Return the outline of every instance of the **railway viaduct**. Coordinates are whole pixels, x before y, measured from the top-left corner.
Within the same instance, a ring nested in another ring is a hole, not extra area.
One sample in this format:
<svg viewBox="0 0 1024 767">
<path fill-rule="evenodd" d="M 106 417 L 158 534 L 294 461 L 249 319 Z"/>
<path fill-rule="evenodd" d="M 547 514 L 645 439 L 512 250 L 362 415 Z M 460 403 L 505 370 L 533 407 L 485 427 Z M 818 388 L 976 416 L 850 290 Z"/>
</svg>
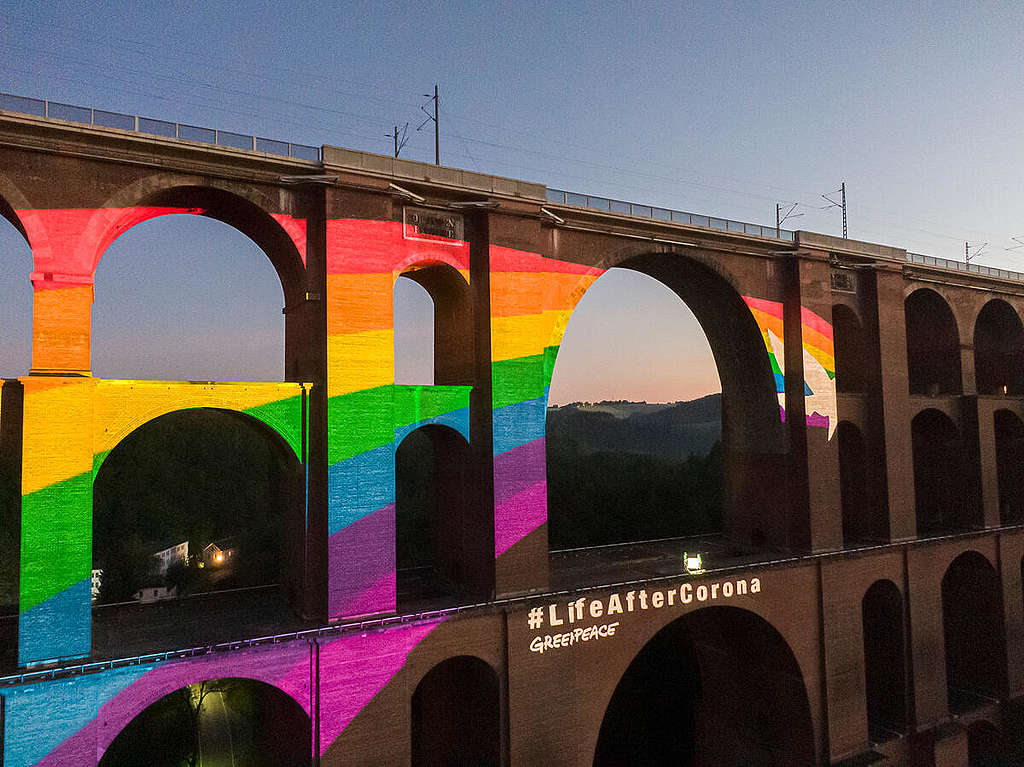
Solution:
<svg viewBox="0 0 1024 767">
<path fill-rule="evenodd" d="M 0 213 L 25 237 L 33 257 L 32 370 L 4 384 L 0 413 L 2 462 L 20 518 L 19 605 L 9 673 L 0 680 L 3 765 L 95 765 L 132 719 L 169 692 L 211 678 L 246 678 L 268 686 L 299 712 L 315 764 L 660 764 L 964 764 L 1017 756 L 1024 677 L 1024 326 L 1024 275 L 925 258 L 891 247 L 555 192 L 540 185 L 325 146 L 304 159 L 278 142 L 207 142 L 130 121 L 91 124 L 0 110 Z M 548 552 L 545 441 L 547 389 L 565 324 L 589 286 L 609 267 L 633 268 L 660 280 L 686 301 L 706 332 L 722 382 L 726 493 L 724 542 L 699 574 L 686 571 L 671 546 L 648 568 L 578 551 L 571 562 Z M 93 482 L 107 455 L 134 430 L 164 414 L 198 406 L 237 411 L 274 437 L 302 467 L 287 523 L 288 604 L 312 628 L 124 659 L 99 655 L 93 648 L 90 594 Z M 119 234 L 150 217 L 182 214 L 217 218 L 252 238 L 275 266 L 285 295 L 285 382 L 103 381 L 90 373 L 90 320 L 96 265 Z M 462 502 L 436 522 L 436 565 L 458 588 L 457 600 L 428 612 L 405 610 L 396 593 L 395 454 L 399 442 L 418 428 L 463 443 L 467 475 Z M 392 286 L 404 274 L 426 287 L 435 303 L 435 386 L 394 385 Z"/>
</svg>

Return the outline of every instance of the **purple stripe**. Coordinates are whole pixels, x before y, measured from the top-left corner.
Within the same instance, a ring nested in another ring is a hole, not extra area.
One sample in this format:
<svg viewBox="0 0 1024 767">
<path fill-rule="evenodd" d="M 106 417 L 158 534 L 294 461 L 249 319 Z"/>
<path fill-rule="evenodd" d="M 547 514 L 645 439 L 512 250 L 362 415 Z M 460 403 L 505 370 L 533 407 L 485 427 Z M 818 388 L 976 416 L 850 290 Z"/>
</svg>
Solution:
<svg viewBox="0 0 1024 767">
<path fill-rule="evenodd" d="M 333 619 L 377 612 L 390 612 L 395 610 L 395 504 L 391 503 L 369 514 L 329 537 L 329 617 Z M 385 582 L 390 579 L 391 589 L 387 590 Z M 360 606 L 356 612 L 349 612 L 356 605 Z"/>
<path fill-rule="evenodd" d="M 806 422 L 808 426 L 827 428 L 829 427 L 829 416 L 823 416 L 816 411 L 806 416 Z"/>
<path fill-rule="evenodd" d="M 495 557 L 499 556 L 520 540 L 547 521 L 547 492 L 546 481 L 540 481 L 495 506 Z"/>
<path fill-rule="evenodd" d="M 500 505 L 539 482 L 546 481 L 545 448 L 545 438 L 532 441 L 494 457 L 494 488 L 495 504 Z"/>
</svg>

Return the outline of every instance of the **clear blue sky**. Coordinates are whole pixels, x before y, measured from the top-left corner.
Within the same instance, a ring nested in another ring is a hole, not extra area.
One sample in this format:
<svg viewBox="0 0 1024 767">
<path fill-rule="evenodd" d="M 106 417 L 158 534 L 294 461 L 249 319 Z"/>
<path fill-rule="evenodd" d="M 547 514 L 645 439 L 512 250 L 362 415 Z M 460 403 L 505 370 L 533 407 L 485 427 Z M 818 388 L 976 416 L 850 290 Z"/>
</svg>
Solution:
<svg viewBox="0 0 1024 767">
<path fill-rule="evenodd" d="M 423 94 L 441 84 L 443 163 L 543 182 L 550 186 L 771 224 L 777 202 L 801 202 L 791 226 L 838 235 L 841 217 L 818 196 L 848 185 L 850 236 L 950 258 L 962 256 L 964 240 L 990 243 L 978 260 L 1024 271 L 1024 252 L 1011 237 L 1024 238 L 1024 106 L 1023 5 L 1018 2 L 974 4 L 865 3 L 473 4 L 42 3 L 10 2 L 0 12 L 0 90 L 311 144 L 328 143 L 387 153 L 392 124 L 411 124 L 404 157 L 432 161 L 430 126 L 416 134 Z M 245 239 L 213 222 L 156 221 L 116 242 L 98 274 L 94 368 L 103 375 L 165 375 L 149 368 L 157 362 L 191 378 L 280 377 L 280 289 L 269 266 Z M 603 372 L 609 398 L 679 399 L 717 389 L 704 338 L 691 320 L 653 323 L 638 317 L 633 339 L 595 345 L 579 365 Z M 0 255 L 18 274 L 0 276 L 0 321 L 10 332 L 0 339 L 0 373 L 12 375 L 27 369 L 25 324 L 27 249 L 0 224 Z M 155 280 L 152 295 L 134 297 L 142 314 L 113 316 L 104 302 L 129 291 L 117 263 L 148 271 L 147 261 L 164 248 L 176 248 L 193 267 Z M 652 348 L 685 338 L 689 368 L 704 367 L 703 384 L 684 385 L 663 374 L 664 363 L 599 358 L 600 349 Z M 644 280 L 622 278 L 601 298 L 601 312 L 634 316 L 629 307 L 650 305 L 659 293 Z M 132 361 L 112 344 L 126 322 L 150 350 Z M 619 374 L 650 364 L 650 381 L 666 380 L 662 392 L 635 389 Z M 245 318 L 252 332 L 244 338 L 226 333 L 214 310 Z M 569 331 L 589 338 L 600 331 L 586 328 L 582 308 Z M 149 322 L 146 311 L 163 304 L 172 314 Z M 184 370 L 173 355 L 191 339 Z M 204 302 L 204 283 L 217 286 Z"/>
</svg>

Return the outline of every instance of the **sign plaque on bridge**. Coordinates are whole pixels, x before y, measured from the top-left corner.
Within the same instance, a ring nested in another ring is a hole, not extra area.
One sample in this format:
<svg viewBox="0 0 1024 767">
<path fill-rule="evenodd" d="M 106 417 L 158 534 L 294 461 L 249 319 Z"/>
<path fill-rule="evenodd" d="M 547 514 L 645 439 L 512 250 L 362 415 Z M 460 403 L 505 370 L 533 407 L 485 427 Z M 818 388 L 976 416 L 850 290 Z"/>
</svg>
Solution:
<svg viewBox="0 0 1024 767">
<path fill-rule="evenodd" d="M 437 236 L 455 240 L 464 240 L 464 222 L 462 214 L 447 211 L 409 206 L 403 208 L 404 235 L 406 239 L 418 239 L 420 235 Z"/>
</svg>

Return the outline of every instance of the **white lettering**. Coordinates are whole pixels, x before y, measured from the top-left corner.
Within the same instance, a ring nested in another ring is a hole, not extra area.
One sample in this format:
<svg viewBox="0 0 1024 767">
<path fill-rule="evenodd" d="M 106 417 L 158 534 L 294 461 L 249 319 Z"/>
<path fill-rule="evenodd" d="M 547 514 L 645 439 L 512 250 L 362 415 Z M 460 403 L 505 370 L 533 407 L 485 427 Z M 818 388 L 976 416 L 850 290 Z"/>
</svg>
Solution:
<svg viewBox="0 0 1024 767">
<path fill-rule="evenodd" d="M 731 581 L 727 581 L 722 584 L 722 592 L 724 597 L 728 598 L 733 596 L 733 584 Z"/>
<path fill-rule="evenodd" d="M 711 599 L 717 599 L 719 586 L 719 583 L 714 583 L 711 587 Z"/>
<path fill-rule="evenodd" d="M 755 578 L 751 579 L 750 590 L 752 594 L 759 593 L 761 590 L 761 584 L 759 578 Z"/>
<path fill-rule="evenodd" d="M 708 590 L 705 584 L 699 584 L 696 590 L 696 597 L 698 601 L 702 602 L 707 600 L 708 596 Z"/>
<path fill-rule="evenodd" d="M 594 600 L 590 602 L 589 609 L 590 616 L 593 618 L 598 618 L 602 616 L 603 612 L 603 603 L 599 600 Z"/>
<path fill-rule="evenodd" d="M 609 602 L 607 611 L 607 615 L 620 614 L 623 612 L 621 601 L 618 594 L 612 594 L 609 598 Z"/>
<path fill-rule="evenodd" d="M 669 606 L 674 605 L 675 590 L 671 590 L 667 592 L 668 602 Z"/>
<path fill-rule="evenodd" d="M 688 583 L 683 583 L 680 588 L 680 599 L 682 604 L 688 604 L 692 602 L 692 585 Z"/>
<path fill-rule="evenodd" d="M 641 608 L 645 610 L 648 609 L 647 600 L 647 594 L 646 590 L 641 590 L 639 593 Z"/>
<path fill-rule="evenodd" d="M 737 595 L 747 595 L 747 584 L 746 580 L 738 580 L 736 583 L 736 591 Z"/>
<path fill-rule="evenodd" d="M 549 624 L 554 626 L 562 625 L 564 622 L 562 618 L 558 618 L 556 610 L 558 605 L 552 604 L 549 607 Z"/>
<path fill-rule="evenodd" d="M 634 596 L 635 592 L 633 591 L 629 591 L 626 596 L 627 604 L 627 608 L 629 612 L 632 612 L 634 608 L 633 607 Z"/>
<path fill-rule="evenodd" d="M 664 595 L 661 591 L 657 591 L 652 593 L 651 597 L 651 601 L 652 607 L 657 608 L 661 608 L 664 603 Z"/>
</svg>

